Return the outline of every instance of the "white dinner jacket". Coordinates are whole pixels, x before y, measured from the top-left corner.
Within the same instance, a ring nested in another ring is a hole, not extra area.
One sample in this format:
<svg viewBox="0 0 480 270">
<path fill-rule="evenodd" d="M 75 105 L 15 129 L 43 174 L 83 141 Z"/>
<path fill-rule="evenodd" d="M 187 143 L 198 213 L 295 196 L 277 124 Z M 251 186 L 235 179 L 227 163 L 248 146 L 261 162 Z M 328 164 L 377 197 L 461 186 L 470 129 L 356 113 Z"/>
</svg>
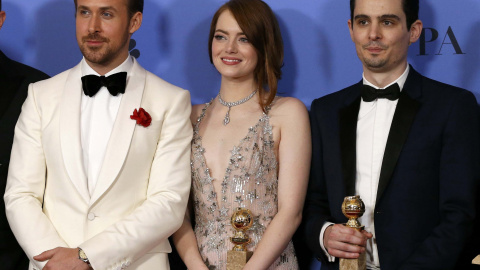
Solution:
<svg viewBox="0 0 480 270">
<path fill-rule="evenodd" d="M 47 80 L 31 84 L 16 127 L 5 196 L 6 213 L 11 227 L 18 241 L 30 259 L 30 269 L 43 267 L 45 263 L 36 262 L 32 257 L 55 247 L 81 247 L 87 255 L 94 269 L 119 269 L 123 268 L 147 270 L 156 269 L 168 269 L 167 253 L 171 251 L 167 238 L 179 228 L 183 220 L 190 188 L 190 145 L 192 130 L 189 118 L 191 109 L 190 93 L 166 82 L 142 68 L 135 59 L 113 128 L 95 190 L 90 198 L 87 186 L 87 180 L 83 164 L 80 127 L 80 115 L 82 90 L 80 65 Z M 151 126 L 143 127 L 130 118 L 134 110 L 143 107 L 152 116 Z"/>
</svg>

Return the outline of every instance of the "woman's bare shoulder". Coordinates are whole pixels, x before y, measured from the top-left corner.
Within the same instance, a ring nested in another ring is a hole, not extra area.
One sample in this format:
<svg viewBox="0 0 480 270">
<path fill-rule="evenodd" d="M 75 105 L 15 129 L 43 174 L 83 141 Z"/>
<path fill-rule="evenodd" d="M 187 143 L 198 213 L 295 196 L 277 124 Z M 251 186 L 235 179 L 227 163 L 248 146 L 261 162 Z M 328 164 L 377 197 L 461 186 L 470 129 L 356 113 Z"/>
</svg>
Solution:
<svg viewBox="0 0 480 270">
<path fill-rule="evenodd" d="M 292 116 L 303 115 L 308 112 L 307 111 L 306 107 L 303 102 L 296 98 L 290 97 L 283 97 L 277 96 L 272 103 L 271 108 L 271 114 L 276 115 L 288 115 Z"/>
</svg>

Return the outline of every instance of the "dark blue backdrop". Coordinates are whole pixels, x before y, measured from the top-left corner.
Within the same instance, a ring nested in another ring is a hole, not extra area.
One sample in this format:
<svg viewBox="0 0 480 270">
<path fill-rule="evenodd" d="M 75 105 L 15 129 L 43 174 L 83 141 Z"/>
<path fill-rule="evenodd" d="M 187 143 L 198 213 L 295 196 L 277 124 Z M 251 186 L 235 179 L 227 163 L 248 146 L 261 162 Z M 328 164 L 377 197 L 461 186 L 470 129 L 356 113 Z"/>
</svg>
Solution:
<svg viewBox="0 0 480 270">
<path fill-rule="evenodd" d="M 284 95 L 295 96 L 309 106 L 312 99 L 340 89 L 361 79 L 361 66 L 348 32 L 349 0 L 267 0 L 280 21 L 285 44 L 285 57 L 284 76 L 280 83 L 280 90 Z M 167 80 L 191 91 L 193 104 L 207 101 L 218 92 L 219 76 L 208 60 L 207 39 L 211 16 L 224 0 L 145 0 L 144 22 L 141 28 L 134 36 L 136 47 L 140 52 L 139 62 L 147 69 Z M 421 0 L 420 16 L 424 23 L 425 33 L 421 41 L 411 45 L 408 61 L 423 74 L 435 79 L 471 90 L 480 98 L 480 67 L 477 63 L 480 59 L 479 16 L 480 0 Z M 0 32 L 0 48 L 13 59 L 33 66 L 49 74 L 54 75 L 77 64 L 81 57 L 76 43 L 73 0 L 2 0 L 7 17 L 4 27 Z"/>
</svg>

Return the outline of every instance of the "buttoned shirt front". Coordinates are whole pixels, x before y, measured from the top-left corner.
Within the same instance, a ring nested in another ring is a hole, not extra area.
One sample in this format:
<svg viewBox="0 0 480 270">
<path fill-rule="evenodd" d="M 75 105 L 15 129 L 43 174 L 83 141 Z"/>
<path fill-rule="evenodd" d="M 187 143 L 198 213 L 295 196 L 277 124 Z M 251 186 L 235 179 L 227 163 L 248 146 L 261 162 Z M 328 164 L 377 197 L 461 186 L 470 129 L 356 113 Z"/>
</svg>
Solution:
<svg viewBox="0 0 480 270">
<path fill-rule="evenodd" d="M 91 197 L 95 188 L 105 155 L 108 143 L 123 95 L 123 93 L 113 97 L 105 86 L 101 88 L 94 97 L 89 97 L 83 93 L 81 103 L 81 141 L 83 156 L 84 167 L 87 178 L 88 189 Z M 125 61 L 117 67 L 106 74 L 105 77 L 120 72 L 127 72 L 127 84 L 129 77 L 129 72 L 133 66 L 133 61 L 130 54 Z M 82 76 L 91 75 L 100 75 L 92 69 L 83 58 L 81 64 Z"/>
</svg>

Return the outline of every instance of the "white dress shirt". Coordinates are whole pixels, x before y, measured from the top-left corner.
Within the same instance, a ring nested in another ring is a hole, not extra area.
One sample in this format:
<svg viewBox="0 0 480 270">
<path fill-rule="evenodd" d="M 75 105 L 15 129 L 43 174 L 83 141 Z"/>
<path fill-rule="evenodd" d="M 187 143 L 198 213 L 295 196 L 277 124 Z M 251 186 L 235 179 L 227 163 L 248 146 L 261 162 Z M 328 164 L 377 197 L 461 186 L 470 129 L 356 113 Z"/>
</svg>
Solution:
<svg viewBox="0 0 480 270">
<path fill-rule="evenodd" d="M 365 230 L 373 234 L 373 237 L 367 241 L 366 252 L 367 267 L 370 269 L 380 269 L 380 265 L 376 241 L 374 221 L 374 210 L 381 168 L 387 140 L 394 114 L 398 100 L 393 101 L 383 98 L 368 102 L 361 100 L 357 123 L 356 141 L 356 170 L 355 195 L 360 195 L 365 205 L 365 212 L 363 216 L 359 218 L 359 222 L 365 226 Z M 385 87 L 385 88 L 395 83 L 399 85 L 400 91 L 402 90 L 409 72 L 409 64 L 406 69 L 400 77 Z M 325 223 L 320 234 L 320 244 L 325 253 L 330 261 L 333 262 L 335 258 L 328 253 L 323 244 L 323 236 L 326 228 L 334 223 Z M 372 86 L 377 89 L 379 88 L 368 81 L 363 74 L 363 84 Z"/>
<path fill-rule="evenodd" d="M 95 188 L 105 155 L 108 143 L 118 111 L 123 94 L 119 94 L 113 97 L 108 91 L 106 87 L 102 87 L 94 97 L 89 97 L 83 93 L 81 103 L 81 141 L 83 153 L 84 168 L 87 176 L 87 184 L 90 195 L 91 197 Z M 106 77 L 119 72 L 127 72 L 127 83 L 129 76 L 129 72 L 133 65 L 133 61 L 130 55 L 122 64 L 105 75 Z M 91 75 L 95 75 L 100 76 L 87 63 L 84 58 L 81 63 L 82 76 Z"/>
</svg>

